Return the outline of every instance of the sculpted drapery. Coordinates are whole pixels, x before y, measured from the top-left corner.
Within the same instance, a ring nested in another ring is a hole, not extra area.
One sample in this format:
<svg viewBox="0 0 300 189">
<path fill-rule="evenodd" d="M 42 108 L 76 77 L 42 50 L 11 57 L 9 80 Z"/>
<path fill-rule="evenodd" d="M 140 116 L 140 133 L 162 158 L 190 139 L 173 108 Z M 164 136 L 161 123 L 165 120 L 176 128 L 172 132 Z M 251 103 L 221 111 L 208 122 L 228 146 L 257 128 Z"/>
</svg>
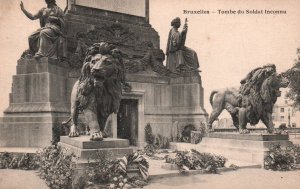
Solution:
<svg viewBox="0 0 300 189">
<path fill-rule="evenodd" d="M 37 14 L 33 15 L 25 10 L 23 3 L 21 1 L 21 9 L 23 12 L 29 19 L 34 20 L 39 19 L 40 21 L 41 28 L 32 33 L 28 38 L 29 46 L 29 50 L 30 54 L 34 55 L 35 58 L 46 57 L 52 57 L 56 58 L 64 55 L 58 55 L 59 52 L 62 52 L 63 48 L 62 47 L 62 41 L 61 37 L 63 36 L 64 26 L 64 22 L 63 18 L 64 14 L 63 10 L 56 5 L 55 0 L 46 0 L 47 7 L 40 9 Z"/>
<path fill-rule="evenodd" d="M 180 18 L 175 18 L 170 24 L 174 27 L 170 30 L 168 38 L 166 54 L 167 56 L 167 63 L 166 65 L 169 70 L 173 72 L 181 72 L 185 71 L 186 72 L 195 71 L 199 68 L 199 64 L 197 54 L 195 51 L 185 46 L 184 45 L 187 32 L 187 24 L 185 24 L 183 29 L 182 32 L 177 31 L 181 24 L 180 22 Z"/>
</svg>

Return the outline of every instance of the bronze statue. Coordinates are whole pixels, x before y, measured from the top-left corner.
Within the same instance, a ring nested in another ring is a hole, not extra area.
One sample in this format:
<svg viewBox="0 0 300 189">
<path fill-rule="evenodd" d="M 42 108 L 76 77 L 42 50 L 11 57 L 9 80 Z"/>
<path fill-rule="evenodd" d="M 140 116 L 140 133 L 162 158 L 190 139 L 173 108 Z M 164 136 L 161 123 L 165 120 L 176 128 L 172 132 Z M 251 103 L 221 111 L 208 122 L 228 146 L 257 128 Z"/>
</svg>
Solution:
<svg viewBox="0 0 300 189">
<path fill-rule="evenodd" d="M 121 57 L 121 52 L 113 46 L 104 42 L 93 44 L 89 49 L 88 48 L 84 64 L 82 68 L 80 79 L 74 84 L 71 95 L 71 117 L 65 124 L 71 121 L 73 122 L 71 126 L 69 136 L 74 137 L 79 136 L 79 132 L 77 126 L 77 121 L 79 112 L 82 111 L 86 120 L 88 126 L 90 130 L 90 140 L 102 140 L 105 134 L 103 133 L 108 116 L 112 113 L 117 113 L 120 105 L 122 89 L 122 84 L 125 84 L 124 67 Z"/>
<path fill-rule="evenodd" d="M 181 25 L 181 21 L 178 17 L 174 19 L 173 19 L 171 23 L 172 28 L 169 33 L 168 37 L 166 53 L 167 57 L 167 63 L 166 65 L 168 69 L 172 72 L 191 72 L 198 71 L 199 65 L 197 54 L 195 51 L 185 46 L 185 41 L 188 28 L 187 23 L 187 18 L 182 31 L 180 32 L 179 33 L 178 29 Z"/>
<path fill-rule="evenodd" d="M 20 6 L 23 12 L 29 19 L 34 20 L 39 19 L 41 28 L 34 32 L 28 37 L 29 47 L 29 52 L 27 52 L 35 57 L 33 58 L 49 57 L 53 57 L 58 58 L 57 52 L 61 51 L 62 45 L 60 39 L 61 36 L 64 37 L 63 31 L 64 29 L 64 22 L 63 18 L 64 14 L 62 9 L 57 6 L 55 0 L 45 0 L 47 7 L 40 9 L 38 13 L 34 14 L 29 13 L 24 7 L 22 0 Z"/>
<path fill-rule="evenodd" d="M 208 122 L 208 128 L 212 131 L 212 124 L 218 117 L 225 108 L 230 114 L 232 118 L 234 126 L 238 129 L 240 133 L 250 133 L 246 128 L 247 123 L 253 125 L 257 124 L 261 120 L 265 124 L 269 133 L 273 133 L 274 128 L 272 118 L 272 111 L 273 107 L 276 102 L 277 98 L 281 95 L 280 88 L 284 88 L 288 86 L 288 80 L 280 74 L 277 74 L 275 65 L 271 64 L 263 67 L 257 68 L 253 70 L 241 81 L 241 85 L 239 89 L 229 88 L 222 90 L 217 91 L 213 91 L 210 96 L 210 102 L 213 109 Z"/>
</svg>

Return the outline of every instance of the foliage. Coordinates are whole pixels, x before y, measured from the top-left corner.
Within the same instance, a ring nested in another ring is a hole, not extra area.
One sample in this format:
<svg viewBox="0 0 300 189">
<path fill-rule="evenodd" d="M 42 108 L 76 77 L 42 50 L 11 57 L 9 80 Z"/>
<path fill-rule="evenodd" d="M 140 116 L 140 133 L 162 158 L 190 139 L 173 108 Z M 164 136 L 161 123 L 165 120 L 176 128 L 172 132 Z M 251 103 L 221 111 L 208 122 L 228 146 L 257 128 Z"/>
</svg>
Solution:
<svg viewBox="0 0 300 189">
<path fill-rule="evenodd" d="M 283 130 L 287 129 L 287 128 L 286 124 L 282 124 L 284 123 L 280 124 L 278 128 L 280 129 L 278 130 Z"/>
<path fill-rule="evenodd" d="M 9 166 L 12 160 L 12 154 L 7 152 L 3 152 L 5 153 L 1 153 L 0 156 L 0 168 L 2 169 L 9 168 Z"/>
<path fill-rule="evenodd" d="M 99 151 L 96 155 L 93 160 L 90 164 L 87 170 L 83 180 L 85 180 L 85 186 L 91 186 L 95 184 L 107 184 L 108 188 L 113 189 L 117 188 L 140 187 L 146 185 L 147 183 L 149 165 L 145 158 L 137 153 L 133 153 L 126 156 L 120 159 L 112 160 L 112 155 Z M 136 168 L 139 172 L 139 176 L 132 177 L 128 174 L 128 170 L 132 168 Z"/>
<path fill-rule="evenodd" d="M 72 181 L 72 177 L 75 166 L 75 157 L 73 154 L 69 154 L 59 146 L 57 145 L 54 145 L 47 147 L 38 153 L 39 159 L 39 176 L 46 181 L 46 184 L 52 189 L 60 189 L 62 188 L 67 189 L 71 187 Z"/>
<path fill-rule="evenodd" d="M 156 146 L 153 144 L 147 144 L 144 148 L 143 154 L 145 154 L 150 157 L 152 157 L 157 151 Z"/>
<path fill-rule="evenodd" d="M 284 149 L 279 145 L 273 145 L 269 150 L 269 155 L 267 155 L 264 159 L 264 168 L 267 169 L 283 171 L 291 170 L 295 168 L 295 165 L 300 163 L 300 146 L 298 145 L 291 145 Z"/>
<path fill-rule="evenodd" d="M 108 187 L 109 189 L 120 188 L 124 188 L 130 184 L 126 183 L 128 182 L 128 179 L 123 177 L 121 174 L 119 177 L 114 177 Z"/>
<path fill-rule="evenodd" d="M 189 170 L 194 170 L 196 169 L 196 165 L 193 163 L 195 162 L 193 158 L 193 157 L 188 155 L 189 152 L 187 151 L 178 151 L 176 154 L 176 156 L 174 160 L 174 162 L 178 167 L 180 172 L 183 172 Z"/>
<path fill-rule="evenodd" d="M 33 170 L 34 170 L 38 168 L 37 160 L 37 156 L 34 154 L 25 153 L 23 154 L 14 154 L 6 152 L 2 152 L 4 153 L 0 153 L 0 169 L 10 168 L 11 169 Z"/>
<path fill-rule="evenodd" d="M 148 145 L 149 144 L 154 144 L 155 138 L 152 132 L 152 128 L 150 124 L 151 123 L 147 123 L 146 127 L 145 128 L 145 139 Z"/>
<path fill-rule="evenodd" d="M 53 126 L 52 129 L 52 139 L 51 143 L 52 145 L 56 145 L 60 140 L 60 136 L 64 135 L 63 132 L 63 127 L 61 125 L 57 124 Z"/>
<path fill-rule="evenodd" d="M 169 148 L 170 139 L 166 137 L 159 134 L 158 134 L 156 138 L 155 136 L 155 143 L 156 149 L 165 149 Z"/>
<path fill-rule="evenodd" d="M 156 137 L 152 132 L 152 128 L 150 124 L 151 123 L 148 123 L 145 128 L 145 137 L 147 144 L 144 149 L 145 154 L 148 156 L 152 156 L 156 153 L 157 149 L 164 149 L 169 148 L 170 139 L 166 137 L 159 134 Z"/>
<path fill-rule="evenodd" d="M 300 108 L 300 84 L 299 86 L 300 80 L 300 54 L 298 59 L 292 68 L 288 70 L 284 73 L 284 75 L 289 81 L 290 82 L 289 87 L 290 89 L 286 95 L 286 97 L 294 102 L 294 106 Z M 300 53 L 300 52 L 298 53 L 299 55 Z"/>
<path fill-rule="evenodd" d="M 200 127 L 199 130 L 201 134 L 202 132 L 202 137 L 206 136 L 208 132 L 208 130 L 207 123 L 205 121 L 201 121 L 200 123 Z"/>
<path fill-rule="evenodd" d="M 144 180 L 146 181 L 147 180 L 149 175 L 148 171 L 149 167 L 149 163 L 147 161 L 143 156 L 138 154 L 139 153 L 134 153 L 127 155 L 126 160 L 125 160 L 125 156 L 122 160 L 127 161 L 127 169 L 130 166 L 136 165 L 139 170 L 140 173 L 143 179 Z"/>
<path fill-rule="evenodd" d="M 225 163 L 227 160 L 225 157 L 221 156 L 214 155 L 206 153 L 201 153 L 197 151 L 192 149 L 191 153 L 187 151 L 178 151 L 176 155 L 175 159 L 168 159 L 168 162 L 170 162 L 177 165 L 179 169 L 179 171 L 183 173 L 188 170 L 204 169 L 212 173 L 216 173 L 217 172 L 217 168 L 224 167 Z"/>
<path fill-rule="evenodd" d="M 112 155 L 110 153 L 106 153 L 102 151 L 98 151 L 95 155 L 92 160 L 92 162 L 89 162 L 89 165 L 87 171 L 87 181 L 90 183 L 102 183 L 106 182 L 113 176 L 115 176 L 111 174 L 116 174 L 116 170 L 113 171 L 115 172 L 110 173 L 111 170 L 115 165 L 112 159 Z"/>
<path fill-rule="evenodd" d="M 191 124 L 189 124 L 185 126 L 184 127 L 181 132 L 181 137 L 179 138 L 179 142 L 185 142 L 190 143 L 191 141 L 191 131 L 195 131 L 197 130 L 195 126 Z"/>
<path fill-rule="evenodd" d="M 156 152 L 156 146 L 154 145 L 155 139 L 155 137 L 152 132 L 152 128 L 150 124 L 151 123 L 147 123 L 146 127 L 145 128 L 145 139 L 147 144 L 144 148 L 144 150 L 145 154 L 149 156 L 153 156 Z"/>
</svg>

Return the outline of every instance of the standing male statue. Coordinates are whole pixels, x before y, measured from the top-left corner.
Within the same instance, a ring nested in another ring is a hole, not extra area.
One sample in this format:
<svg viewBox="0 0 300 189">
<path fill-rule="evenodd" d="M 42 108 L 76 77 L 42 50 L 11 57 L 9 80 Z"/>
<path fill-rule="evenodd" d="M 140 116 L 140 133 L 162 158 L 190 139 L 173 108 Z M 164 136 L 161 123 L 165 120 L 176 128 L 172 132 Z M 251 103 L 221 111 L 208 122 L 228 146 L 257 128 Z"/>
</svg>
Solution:
<svg viewBox="0 0 300 189">
<path fill-rule="evenodd" d="M 173 28 L 170 30 L 167 43 L 166 56 L 167 54 L 167 62 L 166 66 L 170 71 L 179 73 L 183 72 L 187 72 L 198 71 L 199 65 L 197 54 L 195 51 L 185 46 L 185 41 L 188 27 L 186 22 L 184 25 L 182 32 L 179 32 L 178 29 L 181 25 L 181 23 L 180 18 L 176 17 L 176 18 L 172 20 L 171 25 Z"/>
<path fill-rule="evenodd" d="M 58 58 L 58 49 L 62 47 L 60 36 L 64 37 L 63 33 L 64 27 L 64 21 L 63 19 L 64 13 L 62 9 L 56 5 L 56 0 L 45 0 L 47 7 L 40 9 L 37 14 L 33 15 L 27 11 L 24 7 L 22 0 L 20 6 L 23 12 L 29 19 L 34 20 L 39 19 L 41 28 L 34 32 L 28 37 L 29 45 L 29 53 L 35 57 L 33 58 L 49 57 L 53 57 Z"/>
</svg>

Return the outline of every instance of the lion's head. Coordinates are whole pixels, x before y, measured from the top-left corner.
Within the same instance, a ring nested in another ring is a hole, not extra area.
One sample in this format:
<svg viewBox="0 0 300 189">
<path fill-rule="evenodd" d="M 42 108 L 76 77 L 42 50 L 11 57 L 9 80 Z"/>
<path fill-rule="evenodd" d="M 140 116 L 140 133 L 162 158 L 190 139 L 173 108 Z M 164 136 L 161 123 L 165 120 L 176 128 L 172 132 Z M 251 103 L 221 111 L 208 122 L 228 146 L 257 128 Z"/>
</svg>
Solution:
<svg viewBox="0 0 300 189">
<path fill-rule="evenodd" d="M 96 44 L 89 48 L 88 53 L 85 59 L 86 60 L 82 69 L 81 74 L 78 91 L 82 98 L 79 97 L 79 102 L 84 109 L 88 104 L 89 98 L 89 94 L 94 93 L 96 98 L 97 110 L 98 113 L 103 116 L 106 116 L 114 112 L 115 113 L 118 111 L 121 98 L 122 87 L 122 83 L 124 79 L 124 67 L 119 56 L 116 57 L 116 52 L 120 52 L 119 51 L 106 43 L 102 43 Z"/>
<path fill-rule="evenodd" d="M 262 99 L 264 103 L 276 103 L 277 97 L 280 97 L 281 95 L 281 91 L 278 89 L 282 88 L 286 88 L 288 86 L 289 82 L 287 79 L 280 74 L 274 73 L 263 81 L 263 82 L 260 89 L 260 94 Z"/>
<path fill-rule="evenodd" d="M 272 111 L 273 107 L 276 102 L 278 97 L 281 96 L 280 88 L 284 88 L 288 86 L 288 80 L 281 75 L 276 73 L 273 73 L 273 74 L 265 78 L 262 83 L 261 86 L 256 86 L 251 89 L 249 95 L 245 96 L 244 95 L 244 100 L 248 103 L 244 104 L 244 107 L 248 107 L 249 110 L 247 114 L 248 120 L 250 121 L 251 125 L 253 125 L 257 124 L 260 119 L 267 113 L 272 113 Z"/>
</svg>

